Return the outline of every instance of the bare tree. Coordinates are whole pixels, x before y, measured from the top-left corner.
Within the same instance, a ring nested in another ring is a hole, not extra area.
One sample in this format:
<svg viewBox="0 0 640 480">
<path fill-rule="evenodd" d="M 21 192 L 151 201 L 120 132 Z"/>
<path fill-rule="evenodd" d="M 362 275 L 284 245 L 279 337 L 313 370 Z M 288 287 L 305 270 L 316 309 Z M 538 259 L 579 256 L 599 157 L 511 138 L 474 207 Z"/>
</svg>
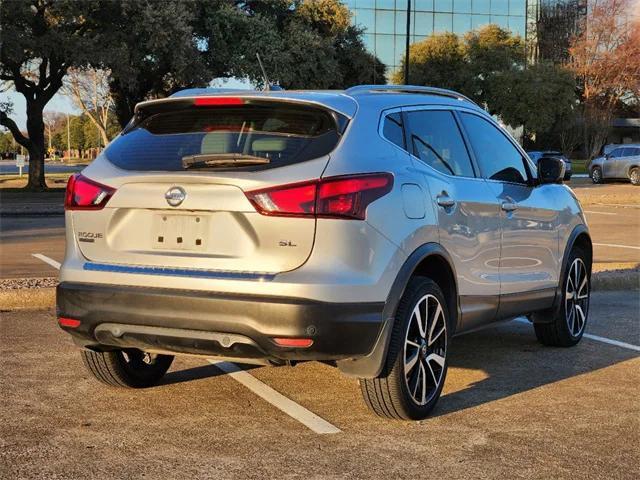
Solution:
<svg viewBox="0 0 640 480">
<path fill-rule="evenodd" d="M 100 134 L 103 145 L 106 146 L 110 140 L 108 134 L 108 127 L 109 117 L 114 103 L 109 88 L 109 73 L 107 70 L 95 69 L 70 69 L 63 85 L 62 92 L 73 100 L 74 104 L 85 114 L 89 117 L 92 122 L 97 128 Z"/>
<path fill-rule="evenodd" d="M 606 139 L 611 122 L 620 104 L 632 102 L 638 94 L 640 71 L 640 44 L 639 37 L 640 21 L 632 15 L 633 0 L 591 0 L 587 17 L 587 28 L 571 42 L 569 67 L 579 79 L 582 99 L 585 139 L 585 145 L 589 158 L 593 158 L 600 150 Z"/>
<path fill-rule="evenodd" d="M 54 111 L 45 111 L 43 114 L 46 136 L 49 151 L 52 147 L 52 140 L 53 132 L 59 127 L 61 123 L 64 119 L 64 114 L 60 112 Z"/>
</svg>

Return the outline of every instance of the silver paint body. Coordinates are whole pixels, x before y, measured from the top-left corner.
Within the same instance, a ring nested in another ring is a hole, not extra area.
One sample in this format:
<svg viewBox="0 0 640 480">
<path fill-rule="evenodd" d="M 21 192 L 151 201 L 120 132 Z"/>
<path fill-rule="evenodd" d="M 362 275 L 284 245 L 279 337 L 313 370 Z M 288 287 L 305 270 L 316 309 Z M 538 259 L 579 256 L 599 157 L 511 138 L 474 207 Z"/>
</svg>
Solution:
<svg viewBox="0 0 640 480">
<path fill-rule="evenodd" d="M 459 297 L 487 299 L 480 321 L 490 321 L 496 316 L 499 296 L 557 288 L 567 241 L 575 226 L 586 223 L 579 202 L 567 186 L 556 184 L 532 187 L 477 178 L 454 177 L 440 173 L 381 136 L 382 120 L 387 113 L 407 109 L 441 109 L 471 112 L 497 125 L 485 111 L 468 101 L 438 95 L 366 92 L 290 92 L 237 93 L 233 96 L 267 97 L 287 101 L 321 105 L 346 115 L 350 121 L 337 147 L 327 157 L 283 167 L 253 172 L 141 172 L 120 170 L 101 155 L 81 173 L 86 177 L 118 189 L 102 211 L 66 211 L 67 252 L 60 273 L 60 281 L 144 287 L 154 287 L 304 298 L 329 302 L 386 302 L 392 285 L 407 257 L 427 242 L 440 244 L 453 260 Z M 248 201 L 243 191 L 332 176 L 368 172 L 391 172 L 394 177 L 393 191 L 368 206 L 366 221 L 262 216 Z M 199 251 L 183 251 L 178 243 L 159 247 L 153 241 L 161 232 L 170 235 L 173 228 L 204 239 Z M 173 187 L 181 187 L 187 195 L 176 208 L 168 205 L 164 195 Z M 138 267 L 182 270 L 178 277 L 169 271 L 151 274 L 135 272 Z M 78 242 L 78 231 L 103 234 L 92 243 Z M 86 270 L 86 264 L 123 266 L 122 271 Z M 455 201 L 451 207 L 440 207 L 435 198 L 443 192 Z M 479 320 L 467 320 L 463 310 L 460 328 L 472 328 Z M 503 202 L 513 202 L 517 208 L 508 212 L 502 209 Z M 212 274 L 208 276 L 183 274 L 191 270 Z M 513 141 L 525 159 L 526 153 Z"/>
<path fill-rule="evenodd" d="M 625 144 L 623 145 L 617 145 L 603 156 L 593 159 L 589 165 L 589 173 L 592 174 L 593 170 L 596 166 L 600 167 L 602 173 L 603 179 L 629 179 L 632 168 L 640 167 L 640 154 L 634 155 L 626 155 L 624 149 L 631 148 L 640 150 L 640 144 Z M 621 149 L 623 156 L 612 156 Z"/>
</svg>

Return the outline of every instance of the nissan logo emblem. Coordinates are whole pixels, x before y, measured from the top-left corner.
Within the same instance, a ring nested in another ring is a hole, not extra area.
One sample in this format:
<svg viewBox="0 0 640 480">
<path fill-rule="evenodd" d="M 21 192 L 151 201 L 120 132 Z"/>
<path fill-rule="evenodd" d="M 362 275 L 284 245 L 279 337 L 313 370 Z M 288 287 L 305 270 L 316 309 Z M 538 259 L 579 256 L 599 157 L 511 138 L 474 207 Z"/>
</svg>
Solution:
<svg viewBox="0 0 640 480">
<path fill-rule="evenodd" d="M 169 189 L 165 194 L 165 198 L 168 204 L 173 207 L 176 207 L 183 203 L 186 197 L 186 193 L 184 189 L 180 187 L 176 186 Z"/>
</svg>

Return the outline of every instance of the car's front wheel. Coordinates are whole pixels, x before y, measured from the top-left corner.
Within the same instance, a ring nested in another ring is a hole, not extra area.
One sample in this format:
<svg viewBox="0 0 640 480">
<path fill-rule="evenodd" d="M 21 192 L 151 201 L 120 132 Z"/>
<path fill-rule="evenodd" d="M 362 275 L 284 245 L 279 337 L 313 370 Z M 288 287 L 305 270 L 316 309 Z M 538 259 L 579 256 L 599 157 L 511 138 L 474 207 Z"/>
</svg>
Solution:
<svg viewBox="0 0 640 480">
<path fill-rule="evenodd" d="M 595 184 L 599 184 L 603 183 L 603 176 L 602 171 L 600 167 L 595 167 L 592 169 L 591 176 L 592 182 Z"/>
<path fill-rule="evenodd" d="M 553 312 L 541 312 L 533 315 L 535 333 L 538 340 L 545 345 L 567 347 L 577 344 L 583 336 L 588 318 L 590 295 L 590 275 L 587 257 L 581 248 L 574 247 L 570 255 L 563 281 L 563 293 L 560 307 Z"/>
<path fill-rule="evenodd" d="M 130 388 L 143 388 L 155 385 L 160 381 L 169 368 L 174 358 L 170 355 L 152 354 L 135 349 L 100 352 L 89 350 L 81 350 L 82 359 L 86 368 L 96 379 L 110 386 Z"/>
<path fill-rule="evenodd" d="M 636 167 L 635 167 L 630 171 L 630 175 L 629 175 L 631 183 L 636 186 L 640 186 L 640 168 Z"/>
<path fill-rule="evenodd" d="M 359 380 L 365 403 L 378 415 L 389 418 L 419 420 L 425 418 L 434 407 L 441 393 L 446 378 L 449 335 L 449 315 L 444 295 L 436 283 L 426 278 L 415 278 L 409 284 L 400 302 L 396 315 L 388 352 L 382 374 L 376 378 Z"/>
</svg>

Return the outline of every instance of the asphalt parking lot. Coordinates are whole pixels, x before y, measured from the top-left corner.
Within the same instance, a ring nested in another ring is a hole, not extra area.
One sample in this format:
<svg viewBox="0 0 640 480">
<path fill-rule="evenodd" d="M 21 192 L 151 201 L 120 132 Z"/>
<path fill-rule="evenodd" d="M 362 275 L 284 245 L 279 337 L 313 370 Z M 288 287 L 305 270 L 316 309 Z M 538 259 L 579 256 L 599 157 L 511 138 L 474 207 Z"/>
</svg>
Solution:
<svg viewBox="0 0 640 480">
<path fill-rule="evenodd" d="M 214 365 L 205 358 L 178 357 L 162 385 L 146 390 L 115 390 L 99 384 L 85 372 L 76 347 L 57 326 L 52 302 L 39 309 L 9 310 L 0 305 L 0 479 L 29 478 L 413 478 L 419 476 L 442 478 L 630 478 L 640 478 L 640 292 L 634 290 L 593 293 L 586 338 L 574 349 L 545 348 L 537 343 L 531 326 L 522 319 L 498 325 L 453 339 L 450 368 L 442 399 L 430 419 L 420 422 L 395 422 L 374 417 L 362 403 L 358 383 L 326 365 L 312 363 L 289 367 L 253 367 L 230 364 Z M 640 263 L 640 189 L 616 183 L 593 187 L 583 182 L 574 188 L 582 201 L 595 243 L 595 261 L 601 266 L 634 266 Z M 63 216 L 22 216 L 0 217 L 0 278 L 53 277 L 64 253 Z"/>
<path fill-rule="evenodd" d="M 278 409 L 215 366 L 196 358 L 178 358 L 162 386 L 144 390 L 119 390 L 100 385 L 85 373 L 75 346 L 56 326 L 53 308 L 39 311 L 3 312 L 0 328 L 0 387 L 3 393 L 0 408 L 0 478 L 413 478 L 426 475 L 438 478 L 635 478 L 640 475 L 640 402 L 637 390 L 640 379 L 640 351 L 585 337 L 577 347 L 566 349 L 540 347 L 529 324 L 516 321 L 455 338 L 445 392 L 432 417 L 422 422 L 407 423 L 378 419 L 362 403 L 357 382 L 322 364 L 305 364 L 294 367 L 262 367 L 249 370 L 251 375 L 336 427 L 337 433 L 319 434 Z M 640 301 L 636 292 L 594 293 L 588 334 L 639 345 L 638 316 Z"/>
</svg>

